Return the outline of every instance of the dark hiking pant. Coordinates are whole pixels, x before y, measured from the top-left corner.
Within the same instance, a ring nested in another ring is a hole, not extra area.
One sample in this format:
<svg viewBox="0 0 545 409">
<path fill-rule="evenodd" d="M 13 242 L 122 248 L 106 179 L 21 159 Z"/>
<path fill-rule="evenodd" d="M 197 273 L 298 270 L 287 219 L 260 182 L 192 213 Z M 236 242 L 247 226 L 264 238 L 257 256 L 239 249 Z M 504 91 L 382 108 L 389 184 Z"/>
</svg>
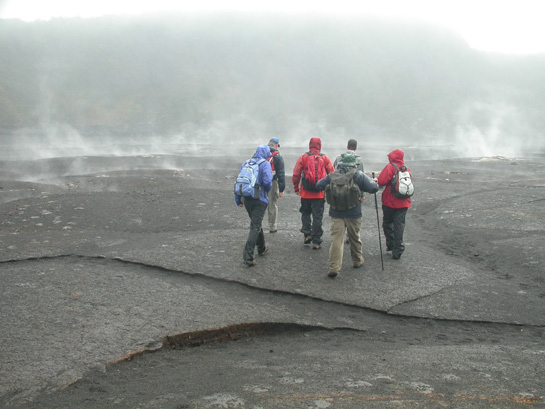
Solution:
<svg viewBox="0 0 545 409">
<path fill-rule="evenodd" d="M 325 199 L 305 199 L 301 198 L 301 204 L 300 211 L 302 214 L 302 227 L 300 231 L 306 236 L 311 236 L 313 244 L 321 244 L 322 242 L 323 229 L 322 228 L 325 203 Z"/>
<path fill-rule="evenodd" d="M 405 247 L 403 241 L 403 236 L 404 232 L 406 215 L 408 208 L 403 208 L 397 209 L 382 205 L 383 215 L 383 230 L 385 237 L 387 250 L 392 252 L 392 257 L 399 258 L 404 251 Z"/>
<path fill-rule="evenodd" d="M 262 222 L 268 205 L 264 203 L 261 200 L 248 197 L 244 197 L 243 200 L 245 208 L 250 218 L 250 228 L 247 241 L 244 249 L 243 256 L 244 261 L 254 260 L 255 247 L 257 246 L 258 252 L 261 252 L 265 250 L 265 239 L 262 227 Z"/>
</svg>

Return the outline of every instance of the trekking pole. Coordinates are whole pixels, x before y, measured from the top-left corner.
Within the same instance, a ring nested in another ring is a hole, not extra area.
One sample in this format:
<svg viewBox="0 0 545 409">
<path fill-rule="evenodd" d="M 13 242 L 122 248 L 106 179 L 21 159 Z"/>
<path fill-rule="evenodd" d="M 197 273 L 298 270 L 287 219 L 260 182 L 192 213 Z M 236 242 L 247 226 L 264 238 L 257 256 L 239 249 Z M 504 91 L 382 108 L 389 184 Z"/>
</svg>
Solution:
<svg viewBox="0 0 545 409">
<path fill-rule="evenodd" d="M 377 197 L 376 193 L 374 193 L 375 202 L 375 206 L 377 218 L 378 233 L 379 241 L 379 247 L 380 251 L 381 263 L 382 271 L 384 271 L 383 257 L 382 250 L 381 237 L 380 230 L 380 226 L 378 210 L 378 206 Z M 372 177 L 375 178 L 375 174 L 376 173 L 372 172 Z"/>
</svg>

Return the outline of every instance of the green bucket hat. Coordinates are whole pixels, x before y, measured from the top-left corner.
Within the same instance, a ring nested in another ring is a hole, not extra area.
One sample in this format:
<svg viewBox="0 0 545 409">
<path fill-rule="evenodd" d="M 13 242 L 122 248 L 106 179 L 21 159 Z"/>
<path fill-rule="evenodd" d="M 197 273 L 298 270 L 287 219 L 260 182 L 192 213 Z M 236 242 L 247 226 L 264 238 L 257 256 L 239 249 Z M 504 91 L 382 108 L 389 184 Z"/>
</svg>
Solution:
<svg viewBox="0 0 545 409">
<path fill-rule="evenodd" d="M 356 161 L 356 157 L 354 154 L 350 153 L 345 153 L 342 157 L 341 161 L 339 163 L 340 166 L 347 167 L 355 167 L 357 166 Z"/>
</svg>

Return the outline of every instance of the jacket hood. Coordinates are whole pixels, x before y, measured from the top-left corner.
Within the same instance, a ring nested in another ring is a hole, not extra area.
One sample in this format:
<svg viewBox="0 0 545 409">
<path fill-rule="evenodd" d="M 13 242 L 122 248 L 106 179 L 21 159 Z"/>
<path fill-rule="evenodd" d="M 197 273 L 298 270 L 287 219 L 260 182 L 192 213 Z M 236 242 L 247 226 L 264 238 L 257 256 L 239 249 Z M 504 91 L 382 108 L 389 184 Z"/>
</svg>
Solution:
<svg viewBox="0 0 545 409">
<path fill-rule="evenodd" d="M 320 153 L 321 151 L 321 142 L 320 138 L 316 137 L 314 137 L 310 139 L 309 145 L 309 149 L 311 152 L 315 152 Z"/>
<path fill-rule="evenodd" d="M 268 159 L 271 155 L 271 151 L 269 146 L 267 145 L 259 145 L 253 157 L 253 158 L 258 159 Z"/>
<path fill-rule="evenodd" d="M 404 164 L 404 153 L 401 149 L 397 149 L 395 150 L 394 150 L 388 154 L 388 158 L 389 162 L 395 163 L 396 165 L 403 166 Z"/>
<path fill-rule="evenodd" d="M 352 152 L 348 152 L 344 154 L 343 153 L 341 161 L 338 163 L 338 167 L 350 168 L 355 167 L 357 166 L 356 161 L 356 155 Z"/>
</svg>

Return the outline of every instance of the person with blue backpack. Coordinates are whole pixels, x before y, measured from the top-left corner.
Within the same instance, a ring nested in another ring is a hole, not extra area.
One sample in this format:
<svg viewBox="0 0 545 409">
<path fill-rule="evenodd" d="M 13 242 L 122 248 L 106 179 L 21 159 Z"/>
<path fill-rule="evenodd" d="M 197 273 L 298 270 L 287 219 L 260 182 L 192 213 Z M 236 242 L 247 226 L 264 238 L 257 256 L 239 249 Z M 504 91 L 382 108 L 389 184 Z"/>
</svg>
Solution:
<svg viewBox="0 0 545 409">
<path fill-rule="evenodd" d="M 234 187 L 235 201 L 238 207 L 245 207 L 250 219 L 250 229 L 246 243 L 243 252 L 243 263 L 249 267 L 257 265 L 254 255 L 256 246 L 259 255 L 264 255 L 268 252 L 268 248 L 265 243 L 265 238 L 262 227 L 262 222 L 268 206 L 268 193 L 271 189 L 272 185 L 273 175 L 271 165 L 267 159 L 272 155 L 269 146 L 265 145 L 259 145 L 253 157 L 242 164 Z"/>
</svg>

